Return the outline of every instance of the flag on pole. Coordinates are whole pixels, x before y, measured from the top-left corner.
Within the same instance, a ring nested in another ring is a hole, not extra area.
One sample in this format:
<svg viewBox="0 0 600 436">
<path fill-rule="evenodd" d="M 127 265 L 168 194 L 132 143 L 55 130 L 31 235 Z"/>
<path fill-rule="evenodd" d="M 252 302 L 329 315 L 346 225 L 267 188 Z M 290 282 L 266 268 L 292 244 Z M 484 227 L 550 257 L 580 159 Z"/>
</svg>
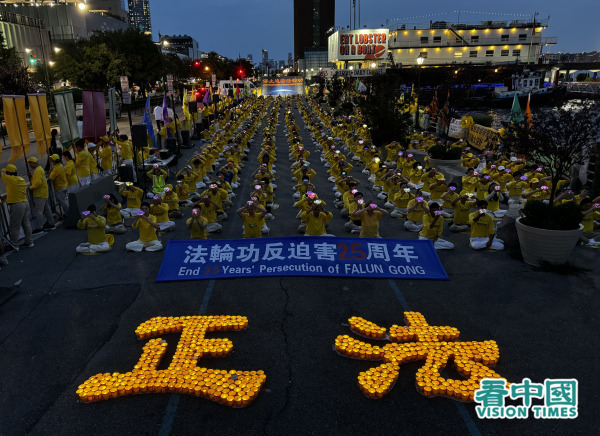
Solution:
<svg viewBox="0 0 600 436">
<path fill-rule="evenodd" d="M 59 122 L 61 141 L 65 149 L 69 149 L 79 137 L 79 130 L 77 124 L 75 105 L 73 97 L 73 91 L 66 91 L 54 93 L 54 100 Z"/>
<path fill-rule="evenodd" d="M 203 100 L 203 104 L 204 102 L 205 106 L 209 106 L 212 104 L 211 93 L 211 88 L 212 87 L 208 86 L 204 97 Z"/>
<path fill-rule="evenodd" d="M 235 87 L 237 96 L 237 99 L 241 98 L 240 97 L 241 92 L 239 87 L 236 81 Z"/>
<path fill-rule="evenodd" d="M 6 129 L 8 134 L 11 147 L 11 154 L 8 160 L 9 163 L 14 163 L 19 157 L 25 157 L 29 150 L 30 139 L 26 121 L 25 100 L 25 96 L 3 95 L 2 99 Z"/>
<path fill-rule="evenodd" d="M 523 123 L 524 119 L 517 96 L 515 93 L 513 103 L 510 116 L 510 122 L 520 124 L 518 123 Z"/>
<path fill-rule="evenodd" d="M 250 96 L 249 87 L 249 82 L 246 80 L 244 83 L 244 97 L 246 98 Z"/>
<path fill-rule="evenodd" d="M 157 148 L 156 139 L 154 131 L 154 127 L 151 120 L 150 96 L 151 95 L 148 95 L 144 113 L 143 122 L 146 125 L 147 129 L 149 135 L 152 140 L 154 149 L 155 148 Z"/>
<path fill-rule="evenodd" d="M 28 94 L 29 105 L 30 109 L 30 115 L 32 126 L 36 140 L 37 150 L 37 154 L 41 157 L 45 155 L 50 145 L 51 135 L 51 131 L 47 106 L 46 94 Z"/>
<path fill-rule="evenodd" d="M 169 138 L 172 137 L 170 129 L 167 125 L 169 121 L 169 115 L 168 106 L 166 98 L 166 94 L 164 94 L 163 97 L 162 115 L 164 127 L 166 128 L 167 137 Z"/>
<path fill-rule="evenodd" d="M 525 119 L 527 123 L 528 127 L 532 128 L 532 115 L 530 107 L 530 94 L 529 94 L 526 108 L 525 113 Z"/>
<path fill-rule="evenodd" d="M 191 120 L 191 115 L 189 109 L 189 97 L 186 89 L 185 88 L 182 101 L 182 108 L 184 116 L 184 123 L 186 124 L 186 128 L 189 128 L 189 124 Z"/>
</svg>

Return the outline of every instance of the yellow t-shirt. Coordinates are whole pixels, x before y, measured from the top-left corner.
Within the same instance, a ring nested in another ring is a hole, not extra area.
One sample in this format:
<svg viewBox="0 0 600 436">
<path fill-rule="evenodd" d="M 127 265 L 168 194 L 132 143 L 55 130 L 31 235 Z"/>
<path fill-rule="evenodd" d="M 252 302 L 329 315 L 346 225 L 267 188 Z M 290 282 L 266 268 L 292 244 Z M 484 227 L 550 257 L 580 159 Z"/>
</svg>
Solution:
<svg viewBox="0 0 600 436">
<path fill-rule="evenodd" d="M 102 169 L 107 170 L 111 169 L 112 167 L 112 150 L 110 146 L 108 145 L 104 145 L 100 150 L 98 154 L 98 155 L 101 160 L 100 165 Z"/>
<path fill-rule="evenodd" d="M 516 196 L 521 197 L 523 193 L 523 191 L 527 189 L 529 185 L 530 184 L 526 181 L 513 181 L 515 182 L 511 182 L 508 184 L 509 192 L 508 190 L 509 197 L 514 197 Z"/>
<path fill-rule="evenodd" d="M 48 198 L 48 187 L 44 170 L 41 166 L 37 166 L 34 170 L 30 186 L 31 191 L 34 198 Z"/>
<path fill-rule="evenodd" d="M 139 188 L 135 187 L 131 190 L 124 187 L 120 189 L 119 194 L 125 198 L 127 202 L 127 208 L 135 209 L 139 209 L 141 206 L 141 200 L 143 195 L 143 191 Z"/>
<path fill-rule="evenodd" d="M 491 215 L 486 214 L 482 217 L 476 222 L 473 220 L 480 214 L 477 210 L 469 215 L 469 222 L 471 226 L 471 231 L 470 238 L 481 237 L 488 237 L 494 233 L 493 219 Z"/>
<path fill-rule="evenodd" d="M 75 163 L 73 160 L 69 160 L 65 165 L 65 167 L 64 167 L 67 179 L 67 182 L 69 186 L 74 186 L 78 185 L 78 178 L 76 172 Z"/>
<path fill-rule="evenodd" d="M 132 225 L 133 228 L 139 228 L 139 241 L 144 242 L 150 242 L 158 239 L 156 235 L 156 231 L 154 227 L 143 218 L 138 218 Z M 158 223 L 156 217 L 150 214 L 147 218 L 154 223 Z"/>
<path fill-rule="evenodd" d="M 425 212 L 425 200 L 418 205 L 415 199 L 413 199 L 408 202 L 407 208 L 410 209 L 414 205 L 417 204 L 415 209 L 407 214 L 407 220 L 412 221 L 416 223 L 423 221 L 423 216 Z"/>
<path fill-rule="evenodd" d="M 456 224 L 469 224 L 469 216 L 471 208 L 476 206 L 476 201 L 470 201 L 468 200 L 463 203 L 460 200 L 455 203 L 454 208 L 454 213 L 453 222 Z"/>
<path fill-rule="evenodd" d="M 446 185 L 442 184 L 438 185 L 432 189 L 431 186 L 429 188 L 431 195 L 430 199 L 435 200 L 441 199 L 442 194 L 444 194 L 447 190 L 448 189 Z"/>
<path fill-rule="evenodd" d="M 217 216 L 216 214 L 217 210 L 213 204 L 211 203 L 207 206 L 206 207 L 204 203 L 200 203 L 197 207 L 200 211 L 200 215 L 206 218 L 208 223 L 216 222 L 217 220 Z"/>
<path fill-rule="evenodd" d="M 320 212 L 316 217 L 313 212 L 306 212 L 306 211 L 301 214 L 301 219 L 307 223 L 305 235 L 318 236 L 326 234 L 325 223 L 330 221 L 333 217 L 332 212 Z"/>
<path fill-rule="evenodd" d="M 594 230 L 594 220 L 600 220 L 600 212 L 596 211 L 595 212 L 591 212 L 583 216 L 581 223 L 582 223 L 584 227 L 583 232 L 586 233 L 592 233 Z"/>
<path fill-rule="evenodd" d="M 164 203 L 159 203 L 161 204 L 152 204 L 150 207 L 150 213 L 156 217 L 157 223 L 161 223 L 164 222 L 169 221 L 168 213 L 169 209 L 169 205 Z"/>
<path fill-rule="evenodd" d="M 190 235 L 191 239 L 207 239 L 206 229 L 202 229 L 199 224 L 198 221 L 203 224 L 207 226 L 208 222 L 206 218 L 200 215 L 197 221 L 190 218 L 185 222 L 189 226 L 191 223 L 190 230 Z"/>
<path fill-rule="evenodd" d="M 78 177 L 89 177 L 91 173 L 90 168 L 91 164 L 94 160 L 92 156 L 89 151 L 84 149 L 78 153 L 75 161 L 76 173 Z"/>
<path fill-rule="evenodd" d="M 131 141 L 127 140 L 128 141 L 123 141 L 115 140 L 115 143 L 120 147 L 121 151 L 121 157 L 124 161 L 125 160 L 133 159 L 133 147 Z"/>
<path fill-rule="evenodd" d="M 88 217 L 84 219 L 80 219 L 77 224 L 77 227 L 82 230 L 87 228 L 88 238 L 88 243 L 96 245 L 102 243 L 106 241 L 105 229 L 106 223 L 106 218 L 99 216 L 95 217 L 97 218 Z"/>
<path fill-rule="evenodd" d="M 169 193 L 163 193 L 162 197 L 162 201 L 168 205 L 169 209 L 169 211 L 175 210 L 179 210 L 179 198 L 177 194 L 173 191 L 169 191 Z"/>
<path fill-rule="evenodd" d="M 477 184 L 478 178 L 475 176 L 462 176 L 462 189 L 467 192 L 471 193 L 475 192 Z"/>
<path fill-rule="evenodd" d="M 433 239 L 442 235 L 444 220 L 441 214 L 434 223 L 435 217 L 432 217 L 430 213 L 424 213 L 422 219 L 424 224 L 422 229 L 420 235 L 429 239 Z"/>
<path fill-rule="evenodd" d="M 49 176 L 49 177 L 52 182 L 55 191 L 59 191 L 67 188 L 68 184 L 67 183 L 67 179 L 64 168 L 62 164 L 58 163 L 59 164 L 55 164 Z"/>
<path fill-rule="evenodd" d="M 122 223 L 122 217 L 119 209 L 111 207 L 107 207 L 106 211 L 107 217 L 107 225 L 111 226 Z M 120 202 L 119 204 L 118 202 L 117 206 L 121 206 Z"/>
<path fill-rule="evenodd" d="M 404 209 L 405 208 L 407 208 L 407 206 L 410 200 L 414 199 L 414 195 L 409 192 L 401 191 L 393 197 L 394 204 L 395 202 L 396 207 Z"/>
<path fill-rule="evenodd" d="M 379 232 L 379 222 L 384 213 L 377 210 L 374 210 L 371 216 L 368 212 L 363 212 L 360 217 L 361 221 L 361 231 L 359 236 L 362 237 L 376 238 L 380 237 Z"/>
<path fill-rule="evenodd" d="M 25 181 L 22 177 L 18 176 L 8 175 L 3 172 L 0 173 L 2 180 L 6 185 L 7 201 L 8 204 L 18 203 L 27 201 L 27 186 Z"/>
<path fill-rule="evenodd" d="M 261 228 L 263 219 L 260 213 L 256 213 L 252 216 L 246 211 L 242 213 L 242 218 L 244 222 L 244 238 L 257 238 L 261 237 Z"/>
</svg>

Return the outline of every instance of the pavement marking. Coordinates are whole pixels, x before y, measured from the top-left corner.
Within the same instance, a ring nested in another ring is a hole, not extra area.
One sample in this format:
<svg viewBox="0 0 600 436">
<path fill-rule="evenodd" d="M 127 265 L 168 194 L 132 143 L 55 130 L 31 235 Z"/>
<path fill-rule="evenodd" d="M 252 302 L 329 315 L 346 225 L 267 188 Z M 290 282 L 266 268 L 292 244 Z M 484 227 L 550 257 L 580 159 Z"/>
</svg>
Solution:
<svg viewBox="0 0 600 436">
<path fill-rule="evenodd" d="M 464 403 L 453 400 L 458 410 L 459 414 L 466 426 L 471 436 L 481 436 L 481 433 L 476 424 L 467 410 Z M 402 292 L 397 285 L 393 279 L 388 279 L 388 283 L 390 287 L 393 291 L 397 299 L 402 307 L 404 311 L 411 311 L 409 305 Z"/>
<path fill-rule="evenodd" d="M 164 414 L 161 427 L 159 431 L 159 436 L 167 436 L 170 434 L 180 399 L 180 394 L 173 394 L 170 398 Z M 213 291 L 216 280 L 213 279 L 209 281 L 204 296 L 198 315 L 203 315 L 206 310 Z"/>
</svg>

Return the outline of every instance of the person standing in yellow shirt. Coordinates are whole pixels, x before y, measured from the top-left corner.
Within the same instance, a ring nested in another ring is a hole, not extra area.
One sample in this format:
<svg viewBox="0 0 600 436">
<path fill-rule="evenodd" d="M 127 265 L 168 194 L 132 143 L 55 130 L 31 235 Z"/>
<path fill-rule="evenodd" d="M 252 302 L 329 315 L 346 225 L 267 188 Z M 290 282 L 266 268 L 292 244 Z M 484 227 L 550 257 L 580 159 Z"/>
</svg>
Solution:
<svg viewBox="0 0 600 436">
<path fill-rule="evenodd" d="M 490 248 L 494 250 L 504 250 L 504 241 L 495 237 L 493 219 L 491 215 L 487 213 L 488 202 L 484 200 L 477 201 L 478 210 L 470 214 L 469 221 L 471 225 L 470 246 L 477 251 L 486 248 Z"/>
<path fill-rule="evenodd" d="M 76 253 L 102 253 L 110 251 L 110 246 L 106 238 L 105 230 L 106 222 L 106 218 L 97 214 L 96 206 L 92 203 L 82 214 L 80 219 L 77 224 L 78 229 L 83 230 L 87 230 L 88 236 L 88 242 L 86 243 L 79 244 L 76 249 Z"/>
<path fill-rule="evenodd" d="M 76 172 L 75 162 L 73 159 L 70 151 L 64 151 L 62 154 L 62 159 L 64 163 L 64 168 L 65 174 L 67 181 L 67 192 L 70 193 L 79 186 L 79 181 Z"/>
<path fill-rule="evenodd" d="M 30 189 L 32 193 L 34 207 L 34 211 L 37 227 L 33 232 L 35 234 L 47 230 L 55 230 L 55 224 L 49 201 L 49 197 L 48 186 L 45 173 L 42 167 L 38 164 L 38 160 L 34 157 L 30 157 L 27 161 L 29 167 L 34 171 L 30 181 Z M 46 223 L 42 225 L 45 216 Z"/>
<path fill-rule="evenodd" d="M 419 234 L 419 240 L 430 239 L 433 243 L 435 250 L 449 250 L 455 248 L 452 243 L 441 238 L 443 231 L 444 220 L 442 216 L 442 212 L 439 204 L 434 202 L 429 207 L 429 211 L 423 215 L 423 227 Z"/>
<path fill-rule="evenodd" d="M 361 229 L 359 237 L 370 238 L 382 238 L 379 234 L 379 223 L 382 217 L 388 214 L 386 210 L 379 208 L 375 203 L 371 203 L 366 208 L 360 209 L 356 209 L 351 216 L 355 218 L 360 218 L 361 222 Z"/>
<path fill-rule="evenodd" d="M 98 156 L 100 159 L 100 166 L 102 170 L 103 175 L 112 175 L 113 156 L 113 152 L 111 147 L 109 138 L 107 136 L 103 136 L 99 138 L 99 144 Z"/>
<path fill-rule="evenodd" d="M 9 231 L 11 244 L 15 246 L 18 244 L 20 228 L 23 227 L 25 239 L 25 246 L 30 247 L 34 246 L 32 238 L 32 230 L 31 223 L 29 219 L 30 209 L 27 197 L 27 185 L 24 179 L 18 175 L 16 166 L 12 164 L 8 164 L 0 174 L 1 179 L 6 185 L 6 199 L 9 209 Z"/>
<path fill-rule="evenodd" d="M 468 112 L 460 119 L 462 131 L 462 139 L 467 140 L 469 131 L 474 124 L 474 121 L 472 117 L 470 112 Z"/>
<path fill-rule="evenodd" d="M 62 210 L 63 217 L 67 216 L 69 208 L 68 199 L 68 191 L 67 193 L 68 184 L 66 174 L 60 158 L 57 154 L 50 155 L 50 160 L 52 165 L 52 169 L 49 176 L 50 179 L 55 192 L 55 196 Z"/>
<path fill-rule="evenodd" d="M 133 146 L 127 135 L 119 135 L 115 142 L 117 146 L 117 154 L 120 150 L 121 160 L 121 165 L 131 166 L 133 173 L 134 182 L 137 182 L 137 172 L 136 172 L 133 160 L 134 153 L 133 150 Z"/>
<path fill-rule="evenodd" d="M 140 252 L 144 250 L 149 251 L 159 251 L 164 248 L 158 239 L 155 231 L 160 229 L 156 221 L 156 217 L 150 214 L 150 205 L 146 202 L 141 203 L 141 209 L 137 214 L 137 218 L 131 227 L 139 229 L 139 240 L 126 244 L 126 249 L 129 251 Z"/>
<path fill-rule="evenodd" d="M 261 229 L 263 220 L 268 211 L 261 207 L 258 202 L 248 201 L 246 205 L 236 211 L 237 215 L 243 220 L 244 224 L 243 226 L 244 230 L 244 238 L 257 238 L 262 237 Z"/>
<path fill-rule="evenodd" d="M 75 162 L 76 174 L 79 180 L 81 186 L 85 186 L 91 184 L 91 172 L 90 168 L 93 161 L 95 166 L 94 159 L 90 153 L 90 152 L 85 149 L 85 142 L 81 139 L 76 142 L 75 146 L 76 152 L 76 158 Z"/>
<path fill-rule="evenodd" d="M 207 240 L 207 234 L 206 230 L 207 228 L 208 222 L 206 218 L 200 215 L 200 211 L 197 209 L 192 209 L 192 217 L 187 220 L 186 223 L 187 228 L 190 230 L 190 239 L 194 240 L 199 239 Z"/>
</svg>

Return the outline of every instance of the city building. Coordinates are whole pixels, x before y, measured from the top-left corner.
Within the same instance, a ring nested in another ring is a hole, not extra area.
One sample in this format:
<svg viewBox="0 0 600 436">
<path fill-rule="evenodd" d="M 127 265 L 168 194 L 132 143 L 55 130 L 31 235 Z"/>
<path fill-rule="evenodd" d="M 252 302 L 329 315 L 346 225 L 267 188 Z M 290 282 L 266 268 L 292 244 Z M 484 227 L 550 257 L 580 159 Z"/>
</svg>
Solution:
<svg viewBox="0 0 600 436">
<path fill-rule="evenodd" d="M 150 13 L 149 0 L 128 0 L 129 16 L 129 22 L 130 26 L 138 29 L 142 31 L 147 34 L 152 34 L 151 20 Z"/>
<path fill-rule="evenodd" d="M 74 0 L 61 0 L 61 3 L 47 2 L 28 3 L 13 1 L 0 1 L 0 12 L 13 13 L 22 16 L 41 20 L 44 29 L 48 31 L 53 42 L 72 41 L 87 39 L 96 31 L 110 31 L 123 30 L 128 28 L 127 22 L 110 16 L 92 12 L 87 9 L 87 4 Z"/>
<path fill-rule="evenodd" d="M 314 50 L 318 49 L 327 50 L 327 36 L 330 29 L 334 26 L 335 12 L 335 0 L 294 0 L 294 57 L 297 59 L 304 59 L 304 52 L 307 50 Z"/>
<path fill-rule="evenodd" d="M 252 54 L 248 54 L 246 59 L 247 59 L 248 62 L 253 63 L 253 56 Z"/>
<path fill-rule="evenodd" d="M 115 18 L 121 21 L 128 22 L 128 13 L 125 4 L 125 0 L 87 0 L 85 3 L 89 11 L 94 13 L 111 17 Z"/>
<path fill-rule="evenodd" d="M 200 59 L 201 57 L 198 41 L 187 35 L 161 35 L 159 32 L 159 43 L 161 46 L 163 52 L 170 52 L 192 59 Z"/>
<path fill-rule="evenodd" d="M 50 36 L 48 30 L 43 28 L 43 24 L 41 19 L 25 16 L 2 10 L 0 13 L 0 32 L 2 32 L 7 47 L 14 47 L 24 64 L 29 67 L 33 67 L 35 62 L 40 61 L 46 63 L 51 62 L 51 57 L 52 49 L 50 43 Z"/>
<path fill-rule="evenodd" d="M 484 21 L 476 23 L 467 23 L 455 24 L 443 21 L 433 22 L 426 24 L 400 24 L 389 30 L 389 49 L 395 64 L 399 66 L 423 65 L 430 66 L 462 64 L 498 65 L 518 62 L 523 63 L 537 63 L 543 47 L 557 42 L 556 37 L 543 38 L 542 34 L 548 25 L 548 19 L 532 21 Z"/>
<path fill-rule="evenodd" d="M 293 66 L 294 64 L 293 54 L 290 52 L 289 54 L 288 52 L 288 56 L 287 65 L 289 66 Z"/>
</svg>

